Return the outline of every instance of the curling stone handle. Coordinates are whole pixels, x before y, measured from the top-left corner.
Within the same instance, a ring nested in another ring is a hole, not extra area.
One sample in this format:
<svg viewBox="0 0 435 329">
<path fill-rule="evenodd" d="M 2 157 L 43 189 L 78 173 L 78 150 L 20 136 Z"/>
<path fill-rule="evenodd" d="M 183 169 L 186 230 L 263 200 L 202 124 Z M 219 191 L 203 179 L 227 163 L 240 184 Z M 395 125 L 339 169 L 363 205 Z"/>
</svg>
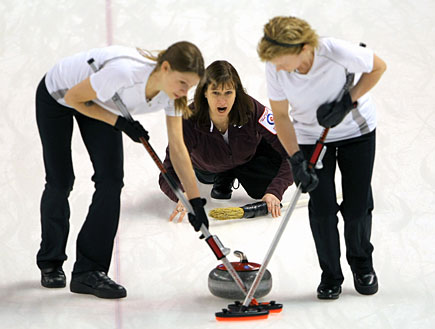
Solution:
<svg viewBox="0 0 435 329">
<path fill-rule="evenodd" d="M 239 258 L 241 263 L 247 263 L 248 261 L 246 255 L 242 252 L 237 250 L 233 252 L 234 255 Z"/>
</svg>

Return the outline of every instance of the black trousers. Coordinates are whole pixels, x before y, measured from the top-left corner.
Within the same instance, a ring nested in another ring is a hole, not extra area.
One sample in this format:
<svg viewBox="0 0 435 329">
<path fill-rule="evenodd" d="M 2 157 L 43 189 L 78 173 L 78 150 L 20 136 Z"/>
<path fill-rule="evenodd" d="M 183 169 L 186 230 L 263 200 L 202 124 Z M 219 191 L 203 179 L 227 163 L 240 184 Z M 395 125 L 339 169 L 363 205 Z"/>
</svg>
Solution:
<svg viewBox="0 0 435 329">
<path fill-rule="evenodd" d="M 232 183 L 236 178 L 246 191 L 249 196 L 254 199 L 261 199 L 264 195 L 267 188 L 278 172 L 282 162 L 282 156 L 269 144 L 262 138 L 256 150 L 254 157 L 246 163 L 227 171 L 218 173 L 212 173 L 194 168 L 197 177 L 199 181 L 205 184 L 216 184 L 220 186 L 231 186 Z"/>
<path fill-rule="evenodd" d="M 323 169 L 316 170 L 319 180 L 319 186 L 310 194 L 309 209 L 310 224 L 315 243 L 319 261 L 322 271 L 321 282 L 331 284 L 341 284 L 344 279 L 340 264 L 340 250 L 339 233 L 337 228 L 338 220 L 337 214 L 339 210 L 344 220 L 344 236 L 346 247 L 346 257 L 353 273 L 363 274 L 373 270 L 372 253 L 374 248 L 370 242 L 372 219 L 373 201 L 371 183 L 375 154 L 375 131 L 360 137 L 326 144 L 327 150 L 323 160 Z M 338 206 L 336 198 L 336 189 L 334 179 L 337 163 L 341 172 L 342 182 L 343 202 Z M 306 159 L 309 159 L 313 150 L 313 145 L 299 145 Z"/>
<path fill-rule="evenodd" d="M 69 231 L 69 223 L 70 211 L 68 200 L 75 179 L 71 154 L 71 141 L 73 129 L 73 117 L 77 121 L 83 140 L 90 157 L 94 171 L 92 179 L 95 184 L 95 190 L 87 216 L 78 236 L 76 246 L 76 261 L 74 265 L 73 274 L 96 270 L 108 272 L 112 255 L 114 239 L 118 225 L 120 209 L 120 196 L 123 185 L 123 150 L 121 133 L 106 123 L 87 117 L 74 110 L 59 104 L 49 95 L 45 85 L 43 78 L 38 87 L 36 95 L 36 117 L 43 150 L 43 155 L 46 177 L 45 188 L 42 195 L 40 211 L 42 232 L 40 248 L 37 254 L 37 264 L 40 269 L 56 266 L 61 266 L 67 258 L 65 250 Z"/>
</svg>

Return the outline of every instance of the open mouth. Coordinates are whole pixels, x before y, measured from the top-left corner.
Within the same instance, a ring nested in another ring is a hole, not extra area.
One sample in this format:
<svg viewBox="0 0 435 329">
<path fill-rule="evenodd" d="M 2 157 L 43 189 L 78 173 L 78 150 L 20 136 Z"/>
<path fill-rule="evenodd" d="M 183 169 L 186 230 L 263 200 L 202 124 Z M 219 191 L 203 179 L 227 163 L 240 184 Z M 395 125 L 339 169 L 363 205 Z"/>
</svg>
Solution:
<svg viewBox="0 0 435 329">
<path fill-rule="evenodd" d="M 219 113 L 224 113 L 226 111 L 227 107 L 218 107 L 217 109 Z"/>
</svg>

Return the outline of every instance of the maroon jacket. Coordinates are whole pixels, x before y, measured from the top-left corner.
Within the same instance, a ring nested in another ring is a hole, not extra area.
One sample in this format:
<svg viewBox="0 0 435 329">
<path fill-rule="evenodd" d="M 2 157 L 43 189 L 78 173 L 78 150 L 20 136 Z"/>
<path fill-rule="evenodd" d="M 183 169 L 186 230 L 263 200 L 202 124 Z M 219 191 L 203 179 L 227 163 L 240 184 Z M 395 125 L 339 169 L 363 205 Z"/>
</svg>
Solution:
<svg viewBox="0 0 435 329">
<path fill-rule="evenodd" d="M 228 126 L 228 133 L 229 145 L 225 142 L 222 136 L 214 126 L 212 131 L 210 131 L 211 124 L 200 126 L 193 119 L 183 120 L 183 130 L 184 140 L 192 161 L 193 167 L 202 170 L 214 173 L 224 172 L 250 161 L 255 154 L 258 145 L 262 137 L 277 151 L 283 156 L 282 162 L 279 171 L 268 187 L 265 193 L 271 193 L 281 200 L 284 192 L 293 182 L 290 166 L 287 160 L 287 154 L 278 139 L 274 128 L 272 112 L 263 105 L 251 97 L 254 104 L 254 109 L 251 116 L 246 124 L 242 126 Z M 160 173 L 159 182 L 161 190 L 172 200 L 177 203 L 178 199 Z M 169 153 L 169 147 L 166 150 L 166 157 L 163 163 L 169 174 L 181 185 L 170 160 Z"/>
</svg>

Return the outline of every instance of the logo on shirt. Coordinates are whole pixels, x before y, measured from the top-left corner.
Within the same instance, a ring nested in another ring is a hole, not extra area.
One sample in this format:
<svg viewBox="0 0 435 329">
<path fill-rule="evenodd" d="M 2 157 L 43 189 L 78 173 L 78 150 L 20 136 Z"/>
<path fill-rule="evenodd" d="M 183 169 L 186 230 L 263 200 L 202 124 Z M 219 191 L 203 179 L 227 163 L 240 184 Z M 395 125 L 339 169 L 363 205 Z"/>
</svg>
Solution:
<svg viewBox="0 0 435 329">
<path fill-rule="evenodd" d="M 265 128 L 270 132 L 275 135 L 276 135 L 276 132 L 274 123 L 274 119 L 272 111 L 266 107 L 262 115 L 259 119 L 258 122 Z"/>
</svg>

